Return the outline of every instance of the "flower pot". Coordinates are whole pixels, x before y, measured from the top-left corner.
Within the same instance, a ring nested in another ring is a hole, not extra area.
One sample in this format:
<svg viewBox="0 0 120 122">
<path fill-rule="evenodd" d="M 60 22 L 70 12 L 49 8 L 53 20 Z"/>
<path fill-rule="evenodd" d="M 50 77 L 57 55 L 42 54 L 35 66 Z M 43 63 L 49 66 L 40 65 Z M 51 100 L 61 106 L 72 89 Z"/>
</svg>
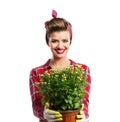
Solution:
<svg viewBox="0 0 120 122">
<path fill-rule="evenodd" d="M 73 110 L 71 111 L 62 111 L 60 112 L 62 115 L 63 120 L 60 122 L 76 122 L 76 117 L 80 110 Z"/>
</svg>

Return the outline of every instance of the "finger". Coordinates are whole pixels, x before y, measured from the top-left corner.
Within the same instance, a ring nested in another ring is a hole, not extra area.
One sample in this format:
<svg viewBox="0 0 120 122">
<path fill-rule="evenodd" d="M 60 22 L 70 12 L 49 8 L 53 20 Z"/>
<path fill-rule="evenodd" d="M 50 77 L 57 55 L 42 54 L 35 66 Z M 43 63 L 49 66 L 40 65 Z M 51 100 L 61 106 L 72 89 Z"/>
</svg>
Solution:
<svg viewBox="0 0 120 122">
<path fill-rule="evenodd" d="M 46 118 L 49 119 L 61 119 L 63 117 L 59 116 L 61 117 L 57 116 L 57 117 L 54 115 L 46 115 Z"/>
<path fill-rule="evenodd" d="M 82 119 L 83 117 L 83 115 L 77 115 L 77 119 Z"/>
<path fill-rule="evenodd" d="M 76 122 L 83 122 L 80 120 L 76 120 Z"/>
<path fill-rule="evenodd" d="M 85 109 L 84 108 L 84 104 L 82 104 L 81 110 Z"/>
<path fill-rule="evenodd" d="M 47 101 L 45 104 L 45 105 L 47 109 L 51 106 L 50 105 Z"/>
<path fill-rule="evenodd" d="M 54 114 L 55 115 L 60 114 L 60 112 L 48 109 L 46 110 L 48 114 Z"/>
<path fill-rule="evenodd" d="M 46 117 L 48 118 L 52 118 L 57 119 L 58 118 L 62 118 L 62 114 L 55 114 L 50 112 L 46 112 Z"/>
<path fill-rule="evenodd" d="M 50 115 L 46 116 L 46 119 L 50 121 L 48 122 L 52 122 L 61 121 L 64 119 L 60 118 L 56 118 L 54 115 L 48 116 Z"/>
<path fill-rule="evenodd" d="M 57 117 L 55 118 L 62 118 L 62 114 L 57 114 L 53 116 Z"/>
<path fill-rule="evenodd" d="M 58 121 L 62 121 L 64 119 L 60 118 L 58 118 L 54 120 L 56 121 L 54 122 Z"/>
<path fill-rule="evenodd" d="M 82 110 L 81 109 L 79 114 L 82 115 L 83 115 L 84 111 Z"/>
<path fill-rule="evenodd" d="M 51 119 L 58 119 L 62 118 L 62 115 L 58 115 L 46 114 L 46 118 Z"/>
</svg>

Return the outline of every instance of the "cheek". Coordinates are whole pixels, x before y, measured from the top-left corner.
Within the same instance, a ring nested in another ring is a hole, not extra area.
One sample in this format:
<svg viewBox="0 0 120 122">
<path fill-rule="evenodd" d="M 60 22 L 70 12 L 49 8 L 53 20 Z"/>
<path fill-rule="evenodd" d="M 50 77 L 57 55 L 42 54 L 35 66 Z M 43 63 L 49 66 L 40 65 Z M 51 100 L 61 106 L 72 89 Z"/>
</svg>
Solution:
<svg viewBox="0 0 120 122">
<path fill-rule="evenodd" d="M 56 46 L 56 44 L 49 43 L 49 47 L 51 48 L 55 48 Z"/>
<path fill-rule="evenodd" d="M 66 44 L 65 47 L 68 48 L 70 47 L 70 44 Z"/>
</svg>

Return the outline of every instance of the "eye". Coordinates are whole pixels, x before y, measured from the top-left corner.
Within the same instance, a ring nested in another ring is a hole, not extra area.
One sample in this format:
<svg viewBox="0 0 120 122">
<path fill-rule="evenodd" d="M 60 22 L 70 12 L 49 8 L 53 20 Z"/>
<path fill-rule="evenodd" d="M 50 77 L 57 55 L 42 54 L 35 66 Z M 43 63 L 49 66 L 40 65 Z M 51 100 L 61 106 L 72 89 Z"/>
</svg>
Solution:
<svg viewBox="0 0 120 122">
<path fill-rule="evenodd" d="M 63 42 L 65 43 L 70 42 L 66 39 L 64 39 Z"/>
<path fill-rule="evenodd" d="M 58 42 L 58 40 L 51 40 L 52 43 L 54 43 Z"/>
</svg>

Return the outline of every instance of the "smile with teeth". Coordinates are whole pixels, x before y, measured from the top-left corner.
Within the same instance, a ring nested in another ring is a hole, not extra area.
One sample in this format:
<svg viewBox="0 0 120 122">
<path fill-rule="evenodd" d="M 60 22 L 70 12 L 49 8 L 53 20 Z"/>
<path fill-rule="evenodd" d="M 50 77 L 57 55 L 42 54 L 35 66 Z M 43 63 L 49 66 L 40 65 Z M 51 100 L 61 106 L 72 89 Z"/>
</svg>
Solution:
<svg viewBox="0 0 120 122">
<path fill-rule="evenodd" d="M 63 54 L 65 51 L 65 49 L 56 49 L 57 54 Z"/>
</svg>

